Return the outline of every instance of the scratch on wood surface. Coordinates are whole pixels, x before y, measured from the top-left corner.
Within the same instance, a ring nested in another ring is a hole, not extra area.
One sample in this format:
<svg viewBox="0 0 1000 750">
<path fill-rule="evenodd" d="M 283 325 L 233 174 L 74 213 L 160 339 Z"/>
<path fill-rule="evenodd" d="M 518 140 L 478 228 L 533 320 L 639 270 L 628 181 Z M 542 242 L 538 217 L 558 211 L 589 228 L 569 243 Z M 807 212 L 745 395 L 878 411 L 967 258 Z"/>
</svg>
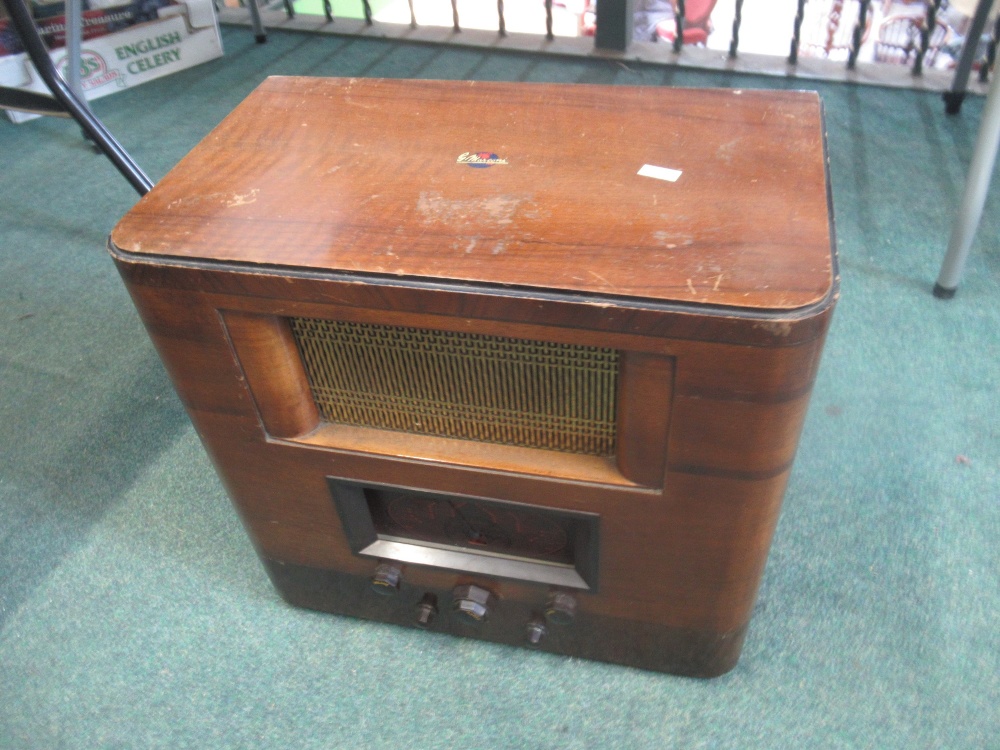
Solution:
<svg viewBox="0 0 1000 750">
<path fill-rule="evenodd" d="M 696 295 L 697 293 L 696 289 L 694 287 L 690 278 L 689 277 L 686 281 L 687 285 L 688 288 L 691 293 Z"/>
<path fill-rule="evenodd" d="M 713 291 L 718 291 L 720 286 L 721 282 L 725 275 L 724 273 L 720 273 L 716 279 L 714 284 L 712 288 Z"/>
<path fill-rule="evenodd" d="M 233 207 L 251 204 L 257 200 L 260 190 L 255 188 L 249 191 L 249 192 L 241 194 L 234 194 L 226 203 L 226 207 Z"/>
<path fill-rule="evenodd" d="M 480 225 L 487 221 L 500 225 L 507 225 L 513 222 L 516 210 L 527 200 L 528 196 L 495 196 L 484 198 L 476 198 L 465 200 L 449 198 L 438 192 L 421 191 L 416 207 L 425 224 L 443 222 L 460 225 Z"/>
<path fill-rule="evenodd" d="M 592 270 L 589 270 L 589 273 L 613 289 L 615 288 L 615 285 L 613 284 L 604 277 Z"/>
<path fill-rule="evenodd" d="M 344 97 L 344 102 L 350 105 L 368 110 L 374 109 L 378 106 L 374 104 L 366 104 L 356 101 L 350 97 Z"/>
<path fill-rule="evenodd" d="M 671 232 L 664 230 L 657 230 L 652 233 L 652 240 L 658 245 L 670 249 L 675 249 L 681 245 L 688 247 L 694 245 L 694 237 L 681 233 Z"/>
<path fill-rule="evenodd" d="M 765 331 L 773 335 L 781 337 L 786 337 L 791 334 L 792 324 L 790 321 L 761 321 L 754 324 L 754 328 Z"/>
</svg>

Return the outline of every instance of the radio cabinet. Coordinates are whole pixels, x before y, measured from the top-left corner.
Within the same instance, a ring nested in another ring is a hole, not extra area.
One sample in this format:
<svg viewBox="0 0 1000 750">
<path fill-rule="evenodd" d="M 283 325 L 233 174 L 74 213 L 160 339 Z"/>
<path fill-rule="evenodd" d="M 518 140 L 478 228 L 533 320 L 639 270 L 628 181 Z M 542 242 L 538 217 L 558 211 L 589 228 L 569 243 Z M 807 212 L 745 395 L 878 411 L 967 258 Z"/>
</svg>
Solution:
<svg viewBox="0 0 1000 750">
<path fill-rule="evenodd" d="M 120 221 L 109 248 L 157 350 L 276 588 L 293 605 L 678 674 L 712 676 L 728 671 L 738 659 L 794 457 L 837 287 L 820 102 L 808 93 L 459 82 L 269 78 Z"/>
</svg>

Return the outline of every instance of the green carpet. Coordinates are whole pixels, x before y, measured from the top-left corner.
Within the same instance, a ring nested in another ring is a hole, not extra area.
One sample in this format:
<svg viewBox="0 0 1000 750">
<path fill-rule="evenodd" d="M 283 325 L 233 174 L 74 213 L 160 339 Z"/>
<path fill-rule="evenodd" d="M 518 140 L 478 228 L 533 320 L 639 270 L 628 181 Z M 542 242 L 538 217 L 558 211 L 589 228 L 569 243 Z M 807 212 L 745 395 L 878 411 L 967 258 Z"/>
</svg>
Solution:
<svg viewBox="0 0 1000 750">
<path fill-rule="evenodd" d="M 930 296 L 978 126 L 982 100 L 969 100 L 960 118 L 947 118 L 937 95 L 824 83 L 842 275 L 841 297 L 744 655 L 735 671 L 714 681 L 690 680 L 295 610 L 280 602 L 265 577 L 104 251 L 105 236 L 136 197 L 108 163 L 84 146 L 72 121 L 48 119 L 0 127 L 0 512 L 0 749 L 198 748 L 1000 748 L 1000 397 L 1000 196 L 992 197 L 958 298 L 945 303 Z M 268 74 L 459 78 L 683 86 L 800 87 L 802 82 L 275 32 L 266 46 L 255 46 L 247 29 L 225 31 L 226 58 L 94 103 L 95 110 L 156 180 Z"/>
</svg>

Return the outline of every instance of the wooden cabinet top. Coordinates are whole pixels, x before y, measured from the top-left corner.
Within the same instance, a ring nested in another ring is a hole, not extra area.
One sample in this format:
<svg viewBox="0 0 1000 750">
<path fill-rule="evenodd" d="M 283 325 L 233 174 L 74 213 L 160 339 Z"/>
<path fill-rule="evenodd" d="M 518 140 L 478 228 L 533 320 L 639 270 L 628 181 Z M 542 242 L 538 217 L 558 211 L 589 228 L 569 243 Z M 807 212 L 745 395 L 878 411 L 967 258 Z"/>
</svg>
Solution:
<svg viewBox="0 0 1000 750">
<path fill-rule="evenodd" d="M 116 249 L 159 263 L 182 259 L 354 273 L 417 280 L 448 281 L 663 302 L 781 311 L 824 303 L 834 287 L 833 246 L 821 106 L 817 95 L 803 92 L 439 81 L 275 77 L 267 79 L 130 211 L 111 235 Z"/>
</svg>

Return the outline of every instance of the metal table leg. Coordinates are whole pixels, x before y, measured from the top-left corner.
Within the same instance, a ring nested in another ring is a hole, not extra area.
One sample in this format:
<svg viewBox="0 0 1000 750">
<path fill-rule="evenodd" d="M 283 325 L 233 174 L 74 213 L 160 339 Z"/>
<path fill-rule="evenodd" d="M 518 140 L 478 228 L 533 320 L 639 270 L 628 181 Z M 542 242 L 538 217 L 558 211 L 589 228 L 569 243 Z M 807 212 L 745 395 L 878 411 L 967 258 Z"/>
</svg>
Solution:
<svg viewBox="0 0 1000 750">
<path fill-rule="evenodd" d="M 267 39 L 266 33 L 264 29 L 260 13 L 258 0 L 246 0 L 251 17 L 252 27 L 255 37 L 256 43 L 265 43 Z"/>
<path fill-rule="evenodd" d="M 83 105 L 89 107 L 86 100 L 82 84 L 80 66 L 82 53 L 81 46 L 82 40 L 83 0 L 67 0 L 65 4 L 67 67 L 66 81 L 70 89 L 77 97 Z"/>
<path fill-rule="evenodd" d="M 995 163 L 1000 139 L 1000 76 L 994 75 L 989 89 L 962 199 L 939 276 L 933 290 L 936 297 L 948 299 L 954 296 L 962 276 L 966 260 L 981 218 Z"/>
<path fill-rule="evenodd" d="M 55 68 L 33 22 L 30 12 L 22 0 L 0 0 L 6 7 L 12 23 L 33 64 L 53 95 L 63 107 L 80 125 L 87 134 L 141 196 L 152 188 L 153 184 L 127 152 L 115 139 L 99 119 L 94 116 L 85 102 L 81 102 Z"/>
</svg>

